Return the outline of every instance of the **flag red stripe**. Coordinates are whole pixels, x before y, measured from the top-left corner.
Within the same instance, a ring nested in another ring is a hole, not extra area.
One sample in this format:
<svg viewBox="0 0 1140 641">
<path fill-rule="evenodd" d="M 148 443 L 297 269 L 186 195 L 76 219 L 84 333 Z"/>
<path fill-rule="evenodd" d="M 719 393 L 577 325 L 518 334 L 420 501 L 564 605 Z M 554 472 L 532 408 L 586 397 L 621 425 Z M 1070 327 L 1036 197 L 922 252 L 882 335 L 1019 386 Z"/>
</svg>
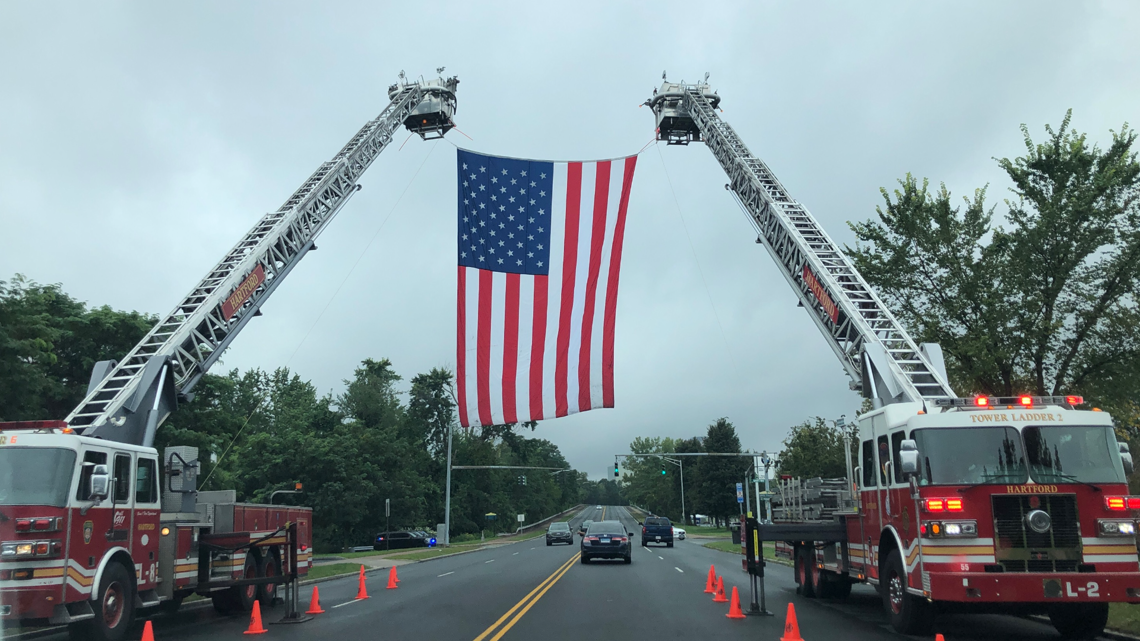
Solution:
<svg viewBox="0 0 1140 641">
<path fill-rule="evenodd" d="M 457 324 L 457 359 L 456 374 L 459 415 L 461 426 L 470 427 L 467 410 L 466 387 L 465 349 L 466 315 L 466 267 L 459 265 L 458 269 Z"/>
<path fill-rule="evenodd" d="M 534 278 L 534 302 L 532 332 L 529 389 L 529 404 L 531 420 L 539 420 L 545 418 L 543 414 L 543 364 L 546 332 L 549 276 L 537 274 Z"/>
<path fill-rule="evenodd" d="M 579 348 L 579 389 L 578 410 L 583 411 L 591 408 L 591 378 L 590 374 L 592 333 L 603 244 L 605 236 L 611 165 L 609 161 L 596 162 L 596 177 L 594 191 L 593 216 L 588 272 L 582 320 L 581 341 Z"/>
<path fill-rule="evenodd" d="M 481 425 L 492 425 L 490 402 L 490 368 L 491 352 L 492 280 L 493 272 L 486 270 L 479 270 L 479 282 L 478 289 L 479 295 L 477 329 L 477 376 L 478 410 Z"/>
<path fill-rule="evenodd" d="M 504 423 L 517 423 L 516 398 L 516 384 L 518 349 L 519 315 L 519 298 L 520 274 L 514 273 L 508 273 L 506 279 L 504 326 L 504 333 L 503 342 L 504 346 L 502 379 L 503 399 L 502 398 Z"/>
<path fill-rule="evenodd" d="M 614 336 L 619 275 L 627 209 L 637 157 L 633 156 L 625 159 L 623 181 L 611 253 L 603 323 L 603 364 L 602 368 L 603 386 L 603 407 L 614 408 Z"/>
<path fill-rule="evenodd" d="M 582 163 L 568 163 L 567 170 L 566 222 L 561 297 L 559 308 L 560 314 L 556 346 L 555 391 L 556 412 L 555 416 L 559 417 L 568 415 L 567 386 L 567 376 L 571 318 L 572 316 L 577 256 L 581 192 Z"/>
</svg>

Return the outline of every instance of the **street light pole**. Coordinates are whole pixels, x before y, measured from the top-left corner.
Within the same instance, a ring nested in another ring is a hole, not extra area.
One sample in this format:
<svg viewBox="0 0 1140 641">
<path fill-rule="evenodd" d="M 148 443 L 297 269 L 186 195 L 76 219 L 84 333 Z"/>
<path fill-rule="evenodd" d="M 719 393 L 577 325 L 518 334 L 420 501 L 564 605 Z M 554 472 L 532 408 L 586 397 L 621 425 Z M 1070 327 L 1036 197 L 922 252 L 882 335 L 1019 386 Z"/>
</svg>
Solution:
<svg viewBox="0 0 1140 641">
<path fill-rule="evenodd" d="M 454 429 L 454 424 L 449 424 L 447 459 L 446 481 L 445 502 L 445 523 L 443 540 L 442 544 L 449 547 L 450 537 L 450 509 L 451 487 L 452 457 L 452 437 Z"/>
<path fill-rule="evenodd" d="M 678 465 L 680 472 L 681 493 L 682 513 L 682 520 L 684 524 L 688 525 L 687 520 L 687 512 L 685 508 L 684 491 L 683 466 L 683 461 L 680 459 L 672 459 L 662 456 L 663 460 Z"/>
</svg>

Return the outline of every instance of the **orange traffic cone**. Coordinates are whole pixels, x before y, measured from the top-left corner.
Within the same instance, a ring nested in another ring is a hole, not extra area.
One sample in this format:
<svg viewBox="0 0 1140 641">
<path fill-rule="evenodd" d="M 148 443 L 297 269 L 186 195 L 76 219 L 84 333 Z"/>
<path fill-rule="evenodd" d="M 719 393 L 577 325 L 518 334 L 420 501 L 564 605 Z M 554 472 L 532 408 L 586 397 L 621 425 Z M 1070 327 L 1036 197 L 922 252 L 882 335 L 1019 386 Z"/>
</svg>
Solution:
<svg viewBox="0 0 1140 641">
<path fill-rule="evenodd" d="M 368 599 L 369 597 L 366 590 L 366 584 L 365 569 L 363 565 L 361 565 L 359 576 L 359 585 L 356 600 Z"/>
<path fill-rule="evenodd" d="M 152 625 L 151 621 L 149 619 L 145 622 L 143 634 L 141 641 L 154 641 Z"/>
<path fill-rule="evenodd" d="M 935 641 L 944 641 L 943 635 L 941 634 L 936 634 L 936 638 Z M 145 637 L 144 640 L 145 641 Z"/>
<path fill-rule="evenodd" d="M 799 631 L 798 624 L 793 603 L 789 602 L 787 612 L 783 635 L 779 641 L 803 641 Z"/>
<path fill-rule="evenodd" d="M 312 615 L 321 614 L 325 612 L 320 606 L 319 599 L 319 594 L 317 586 L 314 585 L 309 608 L 304 614 Z"/>
<path fill-rule="evenodd" d="M 733 619 L 741 619 L 746 618 L 741 609 L 738 594 L 737 587 L 733 585 L 730 607 L 730 609 L 726 617 Z"/>
<path fill-rule="evenodd" d="M 267 632 L 262 623 L 259 600 L 254 600 L 252 609 L 250 626 L 243 634 L 250 635 L 263 634 Z"/>
<path fill-rule="evenodd" d="M 707 578 L 704 593 L 715 594 L 715 565 L 711 565 Z"/>
<path fill-rule="evenodd" d="M 400 580 L 398 576 L 397 566 L 392 566 L 390 572 L 395 575 L 397 575 L 395 579 L 397 584 L 401 581 Z"/>
<path fill-rule="evenodd" d="M 391 566 L 390 568 L 388 584 L 387 585 L 387 589 L 394 589 L 398 588 L 397 581 L 396 570 L 395 566 Z"/>
<path fill-rule="evenodd" d="M 718 577 L 717 583 L 717 587 L 716 592 L 713 599 L 713 602 L 722 603 L 728 602 L 725 592 L 723 577 Z"/>
</svg>

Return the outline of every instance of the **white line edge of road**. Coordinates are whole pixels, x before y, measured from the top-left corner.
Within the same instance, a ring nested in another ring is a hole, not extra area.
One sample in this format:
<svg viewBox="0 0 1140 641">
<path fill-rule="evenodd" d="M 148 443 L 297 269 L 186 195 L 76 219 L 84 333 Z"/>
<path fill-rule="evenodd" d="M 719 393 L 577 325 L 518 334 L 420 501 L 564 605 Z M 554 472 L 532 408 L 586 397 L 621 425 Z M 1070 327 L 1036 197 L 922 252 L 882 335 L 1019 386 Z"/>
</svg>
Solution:
<svg viewBox="0 0 1140 641">
<path fill-rule="evenodd" d="M 664 560 L 664 558 L 662 556 L 658 555 L 658 558 L 662 560 Z"/>
<path fill-rule="evenodd" d="M 439 578 L 447 576 L 456 573 L 453 571 L 438 575 L 437 574 L 437 578 Z"/>
<path fill-rule="evenodd" d="M 495 561 L 495 559 L 491 559 L 484 562 L 485 564 L 490 563 Z"/>
<path fill-rule="evenodd" d="M 684 571 L 678 567 L 673 568 L 680 573 L 684 573 Z"/>
<path fill-rule="evenodd" d="M 365 600 L 363 599 L 353 599 L 353 600 L 332 606 L 332 608 L 337 608 L 354 603 L 359 602 Z"/>
</svg>

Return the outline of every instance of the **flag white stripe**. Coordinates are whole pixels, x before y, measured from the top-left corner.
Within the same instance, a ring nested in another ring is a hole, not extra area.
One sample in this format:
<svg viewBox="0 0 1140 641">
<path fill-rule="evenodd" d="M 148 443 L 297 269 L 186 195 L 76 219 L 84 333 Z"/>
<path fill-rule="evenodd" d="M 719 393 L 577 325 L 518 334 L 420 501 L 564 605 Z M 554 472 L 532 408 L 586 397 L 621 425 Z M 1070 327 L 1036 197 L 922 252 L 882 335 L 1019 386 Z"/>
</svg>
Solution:
<svg viewBox="0 0 1140 641">
<path fill-rule="evenodd" d="M 506 305 L 506 280 L 507 274 L 503 272 L 492 272 L 491 318 L 489 384 L 490 407 L 493 424 L 500 424 L 504 423 L 503 404 L 503 392 L 502 379 L 504 363 L 505 328 L 504 317 Z M 488 256 L 489 260 L 493 256 L 496 263 L 500 249 L 495 247 L 496 253 Z"/>
<path fill-rule="evenodd" d="M 466 383 L 465 388 L 468 417 L 470 425 L 480 425 L 478 406 L 478 362 L 477 358 L 478 328 L 479 272 L 477 268 L 467 267 L 465 279 L 466 285 L 465 303 L 466 309 L 466 327 L 465 336 L 466 356 L 465 363 Z"/>
<path fill-rule="evenodd" d="M 582 163 L 582 170 L 580 206 L 573 298 L 573 305 L 570 315 L 570 348 L 567 353 L 567 410 L 570 415 L 579 411 L 579 379 L 580 347 L 582 343 L 582 328 L 584 307 L 589 268 L 594 208 L 594 199 L 597 163 Z"/>
<path fill-rule="evenodd" d="M 530 400 L 529 387 L 531 355 L 531 343 L 533 335 L 534 314 L 533 307 L 535 277 L 525 275 L 520 277 L 519 302 L 518 355 L 517 361 L 515 393 L 516 413 L 517 418 L 521 423 L 530 420 Z"/>
</svg>

